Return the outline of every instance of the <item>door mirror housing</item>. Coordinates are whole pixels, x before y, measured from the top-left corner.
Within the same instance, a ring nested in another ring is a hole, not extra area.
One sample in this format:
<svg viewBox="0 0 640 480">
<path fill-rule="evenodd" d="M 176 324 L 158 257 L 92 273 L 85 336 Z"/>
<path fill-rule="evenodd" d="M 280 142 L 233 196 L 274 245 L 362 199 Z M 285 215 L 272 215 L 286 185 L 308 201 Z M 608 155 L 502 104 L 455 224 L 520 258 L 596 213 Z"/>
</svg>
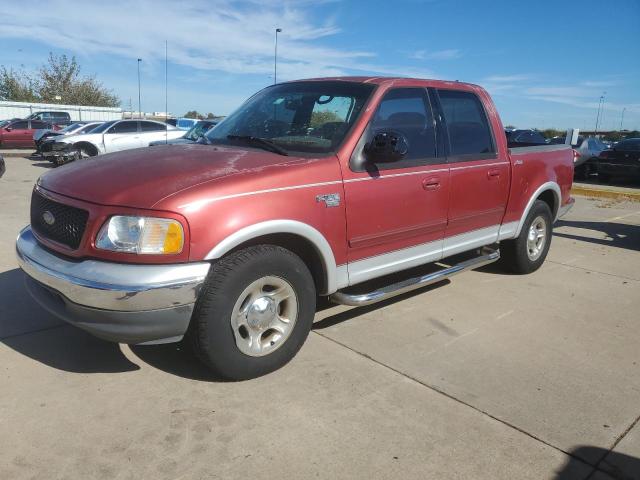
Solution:
<svg viewBox="0 0 640 480">
<path fill-rule="evenodd" d="M 5 131 L 10 132 L 12 131 L 12 127 L 7 127 L 6 126 Z"/>
<path fill-rule="evenodd" d="M 364 152 L 368 160 L 378 163 L 399 161 L 407 154 L 409 146 L 406 137 L 400 132 L 393 130 L 380 130 L 374 134 L 372 140 L 365 145 Z"/>
</svg>

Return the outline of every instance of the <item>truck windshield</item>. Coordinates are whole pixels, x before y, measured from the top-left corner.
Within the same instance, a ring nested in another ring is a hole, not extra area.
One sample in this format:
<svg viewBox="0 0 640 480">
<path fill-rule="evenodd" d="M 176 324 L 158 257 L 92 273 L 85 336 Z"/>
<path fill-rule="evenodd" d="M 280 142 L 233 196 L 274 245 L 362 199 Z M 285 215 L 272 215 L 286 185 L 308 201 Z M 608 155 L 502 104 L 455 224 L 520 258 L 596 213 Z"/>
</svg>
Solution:
<svg viewBox="0 0 640 480">
<path fill-rule="evenodd" d="M 246 139 L 265 139 L 288 152 L 297 153 L 333 153 L 342 142 L 375 88 L 374 85 L 342 81 L 304 81 L 281 84 L 266 88 L 252 97 L 237 110 L 205 135 L 207 139 L 212 144 L 236 145 Z M 255 141 L 252 146 L 258 145 Z"/>
</svg>

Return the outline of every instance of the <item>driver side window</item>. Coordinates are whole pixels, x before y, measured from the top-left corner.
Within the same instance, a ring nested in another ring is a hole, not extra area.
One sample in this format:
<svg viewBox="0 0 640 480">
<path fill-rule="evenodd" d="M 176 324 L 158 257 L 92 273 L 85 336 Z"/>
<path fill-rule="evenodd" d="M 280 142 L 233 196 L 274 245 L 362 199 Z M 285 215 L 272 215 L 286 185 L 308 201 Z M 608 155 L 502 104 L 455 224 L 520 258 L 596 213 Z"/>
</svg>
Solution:
<svg viewBox="0 0 640 480">
<path fill-rule="evenodd" d="M 426 90 L 421 88 L 397 88 L 386 93 L 364 134 L 365 142 L 361 141 L 362 147 L 372 141 L 375 135 L 381 132 L 397 132 L 403 136 L 408 149 L 402 159 L 391 162 L 375 163 L 375 167 L 380 170 L 407 168 L 417 166 L 444 163 L 443 159 L 437 158 L 435 130 L 432 112 Z"/>
</svg>

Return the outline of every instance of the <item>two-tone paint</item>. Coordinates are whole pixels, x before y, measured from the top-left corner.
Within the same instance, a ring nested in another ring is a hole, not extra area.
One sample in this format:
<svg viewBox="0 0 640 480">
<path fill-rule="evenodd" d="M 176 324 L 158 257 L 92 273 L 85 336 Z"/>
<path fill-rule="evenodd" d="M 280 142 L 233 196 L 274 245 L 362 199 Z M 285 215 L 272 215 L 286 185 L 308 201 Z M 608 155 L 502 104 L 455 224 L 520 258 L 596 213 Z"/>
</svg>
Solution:
<svg viewBox="0 0 640 480">
<path fill-rule="evenodd" d="M 89 222 L 80 247 L 75 252 L 45 239 L 38 240 L 54 251 L 76 258 L 93 258 L 112 262 L 157 264 L 214 261 L 232 250 L 263 238 L 278 242 L 297 241 L 312 247 L 313 259 L 321 262 L 321 293 L 328 294 L 352 284 L 517 236 L 530 207 L 538 197 L 549 202 L 555 216 L 569 204 L 574 161 L 570 149 L 561 146 L 508 150 L 502 123 L 488 94 L 478 86 L 463 83 L 427 80 L 353 77 L 341 80 L 374 83 L 377 87 L 364 111 L 335 155 L 313 157 L 285 157 L 257 149 L 199 145 L 171 146 L 134 150 L 75 163 L 43 175 L 37 188 L 51 199 L 89 210 Z M 448 89 L 470 91 L 478 96 L 487 112 L 497 152 L 489 157 L 454 159 L 442 154 L 437 163 L 424 166 L 384 170 L 374 174 L 352 170 L 349 162 L 380 100 L 389 89 L 402 87 Z M 177 255 L 138 255 L 100 251 L 94 247 L 97 233 L 109 216 L 117 214 L 151 214 L 175 218 L 183 224 L 186 238 L 184 251 Z"/>
</svg>

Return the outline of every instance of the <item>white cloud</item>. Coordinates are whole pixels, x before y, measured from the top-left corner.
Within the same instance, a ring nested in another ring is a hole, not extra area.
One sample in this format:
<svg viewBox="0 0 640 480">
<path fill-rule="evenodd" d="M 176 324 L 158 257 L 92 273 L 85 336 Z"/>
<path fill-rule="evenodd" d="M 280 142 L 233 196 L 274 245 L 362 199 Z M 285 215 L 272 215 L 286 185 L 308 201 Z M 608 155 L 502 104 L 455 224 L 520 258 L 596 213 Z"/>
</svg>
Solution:
<svg viewBox="0 0 640 480">
<path fill-rule="evenodd" d="M 459 49 L 446 49 L 442 50 L 430 52 L 426 50 L 418 50 L 409 55 L 409 58 L 416 60 L 446 60 L 458 58 L 462 55 Z"/>
<path fill-rule="evenodd" d="M 133 59 L 140 57 L 147 62 L 162 61 L 164 57 L 164 42 L 168 41 L 169 60 L 174 63 L 204 70 L 214 70 L 235 74 L 258 74 L 269 75 L 273 69 L 274 35 L 276 26 L 283 30 L 278 39 L 278 72 L 281 79 L 343 75 L 355 72 L 364 72 L 378 74 L 397 74 L 399 68 L 376 64 L 374 53 L 363 49 L 346 49 L 323 46 L 320 40 L 338 34 L 341 28 L 330 18 L 315 19 L 311 14 L 309 6 L 324 2 L 305 0 L 290 1 L 262 0 L 191 0 L 187 2 L 168 0 L 112 0 L 100 3 L 89 2 L 69 4 L 66 0 L 50 0 L 45 9 L 37 3 L 0 2 L 0 16 L 3 20 L 0 37 L 36 39 L 53 47 L 82 55 L 113 55 Z M 420 73 L 430 73 L 425 71 L 411 70 Z"/>
</svg>

